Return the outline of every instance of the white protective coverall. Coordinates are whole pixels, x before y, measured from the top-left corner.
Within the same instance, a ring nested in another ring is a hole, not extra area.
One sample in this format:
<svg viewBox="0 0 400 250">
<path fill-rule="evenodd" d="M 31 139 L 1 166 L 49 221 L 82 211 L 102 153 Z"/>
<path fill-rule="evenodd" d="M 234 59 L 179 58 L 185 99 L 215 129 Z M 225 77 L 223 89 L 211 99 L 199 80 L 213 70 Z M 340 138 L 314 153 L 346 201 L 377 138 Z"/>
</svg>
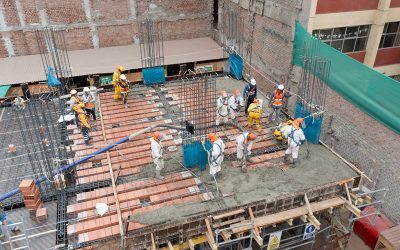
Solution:
<svg viewBox="0 0 400 250">
<path fill-rule="evenodd" d="M 158 142 L 153 138 L 150 139 L 151 145 L 151 152 L 154 164 L 156 165 L 156 170 L 162 170 L 164 167 L 164 162 L 162 157 L 163 153 L 163 150 L 161 142 Z"/>
<path fill-rule="evenodd" d="M 228 103 L 229 107 L 229 111 L 231 118 L 232 119 L 236 119 L 237 113 L 238 115 L 239 109 L 242 105 L 243 107 L 243 97 L 239 95 L 240 96 L 235 96 L 233 95 L 229 98 Z"/>
<path fill-rule="evenodd" d="M 244 156 L 245 148 L 247 145 L 247 155 L 249 155 L 251 154 L 251 150 L 253 145 L 253 141 L 246 142 L 246 139 L 249 134 L 249 132 L 245 132 L 236 137 L 237 151 L 237 159 L 241 160 Z"/>
<path fill-rule="evenodd" d="M 212 147 L 211 152 L 209 156 L 210 172 L 211 175 L 214 175 L 220 171 L 221 171 L 221 165 L 223 161 L 224 157 L 224 153 L 225 145 L 222 139 L 218 138 L 213 144 Z"/>
<path fill-rule="evenodd" d="M 224 98 L 221 96 L 220 96 L 217 101 L 217 114 L 216 123 L 217 127 L 220 123 L 220 120 L 223 119 L 223 122 L 226 123 L 228 122 L 228 97 Z"/>
<path fill-rule="evenodd" d="M 286 154 L 292 154 L 293 159 L 297 159 L 298 157 L 299 150 L 300 146 L 305 139 L 305 137 L 302 129 L 301 128 L 297 129 L 292 125 L 293 126 L 288 126 L 284 131 L 284 135 L 287 139 L 288 137 L 288 148 L 285 153 Z"/>
</svg>

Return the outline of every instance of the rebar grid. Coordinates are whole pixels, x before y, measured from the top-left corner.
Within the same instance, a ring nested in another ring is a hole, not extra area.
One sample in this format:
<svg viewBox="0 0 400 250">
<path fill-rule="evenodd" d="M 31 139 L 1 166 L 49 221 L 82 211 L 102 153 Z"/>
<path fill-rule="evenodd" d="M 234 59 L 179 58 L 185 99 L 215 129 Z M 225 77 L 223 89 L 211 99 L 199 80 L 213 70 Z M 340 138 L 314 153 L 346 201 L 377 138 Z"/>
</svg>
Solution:
<svg viewBox="0 0 400 250">
<path fill-rule="evenodd" d="M 210 76 L 204 76 L 204 77 L 189 79 L 182 79 L 179 89 L 179 98 L 180 102 L 179 106 L 181 111 L 181 122 L 185 125 L 189 124 L 193 125 L 194 133 L 192 134 L 185 132 L 182 135 L 183 145 L 187 145 L 199 140 L 206 135 L 216 130 L 215 125 L 216 89 L 216 79 Z"/>
<path fill-rule="evenodd" d="M 139 26 L 140 32 L 140 49 L 142 68 L 154 67 L 164 65 L 164 46 L 162 30 L 162 22 L 155 21 L 148 19 L 146 19 L 141 22 Z"/>
</svg>

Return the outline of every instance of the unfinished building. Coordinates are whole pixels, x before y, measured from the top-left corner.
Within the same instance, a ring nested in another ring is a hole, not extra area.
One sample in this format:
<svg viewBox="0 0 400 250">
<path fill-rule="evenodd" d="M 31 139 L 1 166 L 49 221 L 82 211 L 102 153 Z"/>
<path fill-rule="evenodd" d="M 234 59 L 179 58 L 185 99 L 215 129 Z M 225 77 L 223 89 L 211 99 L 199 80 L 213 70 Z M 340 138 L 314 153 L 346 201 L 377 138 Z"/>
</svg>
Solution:
<svg viewBox="0 0 400 250">
<path fill-rule="evenodd" d="M 28 1 L 4 1 L 0 21 L 5 48 L 0 47 L 0 57 L 22 55 L 0 61 L 6 72 L 26 64 L 20 75 L 4 76 L 4 81 L 17 84 L 36 82 L 11 87 L 8 98 L 2 100 L 0 119 L 0 168 L 3 174 L 0 183 L 0 201 L 7 212 L 7 218 L 21 229 L 17 232 L 6 230 L 13 225 L 3 226 L 5 237 L 0 239 L 3 249 L 300 249 L 345 249 L 355 221 L 363 217 L 373 222 L 380 212 L 387 191 L 385 183 L 378 182 L 367 153 L 345 143 L 352 138 L 341 113 L 330 118 L 327 114 L 337 114 L 335 98 L 342 98 L 327 87 L 331 70 L 331 60 L 316 53 L 318 44 L 302 44 L 301 67 L 294 66 L 292 42 L 296 19 L 306 27 L 314 1 L 181 1 L 113 1 L 125 6 L 118 21 L 116 9 L 101 1 L 75 1 L 68 3 L 45 1 L 35 7 Z M 272 135 L 279 123 L 267 122 L 270 109 L 267 104 L 277 83 L 284 83 L 291 95 L 287 107 L 279 113 L 279 122 L 302 116 L 321 131 L 321 137 L 306 135 L 309 143 L 301 146 L 299 167 L 293 168 L 282 160 L 287 146 Z M 216 126 L 217 98 L 222 89 L 231 93 L 236 89 L 242 90 L 253 76 L 257 82 L 259 99 L 263 99 L 262 129 L 257 131 L 248 126 L 247 117 L 241 109 L 237 122 Z M 85 145 L 80 128 L 66 117 L 69 113 L 69 90 L 86 86 L 86 76 L 96 98 L 96 120 L 90 120 L 90 146 Z M 215 178 L 209 173 L 208 152 L 210 144 L 205 138 L 211 132 L 217 134 L 225 143 L 225 155 L 221 175 Z M 127 107 L 115 99 L 109 76 L 118 65 L 124 65 L 130 84 Z M 165 135 L 163 141 L 165 167 L 162 171 L 163 179 L 156 178 L 149 140 L 156 130 Z M 244 131 L 252 131 L 258 136 L 243 170 L 243 163 L 236 158 L 236 138 Z M 377 211 L 369 213 L 361 211 L 369 205 L 376 205 Z M 392 199 L 386 209 L 396 216 Z M 59 81 L 59 85 L 50 85 L 50 75 Z M 19 14 L 12 20 L 12 12 Z M 395 169 L 389 168 L 384 175 Z M 360 142 L 362 148 L 368 143 Z"/>
</svg>

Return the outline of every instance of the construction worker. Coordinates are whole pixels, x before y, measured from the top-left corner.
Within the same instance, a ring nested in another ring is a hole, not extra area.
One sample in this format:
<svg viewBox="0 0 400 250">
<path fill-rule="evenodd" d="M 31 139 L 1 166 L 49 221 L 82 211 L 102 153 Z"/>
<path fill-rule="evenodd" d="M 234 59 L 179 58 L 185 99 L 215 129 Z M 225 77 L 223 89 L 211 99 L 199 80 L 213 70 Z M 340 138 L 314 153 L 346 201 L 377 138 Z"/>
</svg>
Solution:
<svg viewBox="0 0 400 250">
<path fill-rule="evenodd" d="M 231 118 L 233 122 L 237 122 L 236 119 L 237 116 L 240 109 L 243 105 L 243 98 L 240 94 L 240 91 L 236 89 L 235 91 L 234 89 L 234 94 L 229 98 L 228 103 L 229 107 L 229 111 Z"/>
<path fill-rule="evenodd" d="M 211 175 L 215 177 L 217 173 L 221 172 L 221 165 L 223 161 L 224 157 L 224 153 L 225 145 L 223 141 L 214 133 L 210 133 L 206 136 L 211 142 L 212 143 L 212 147 L 210 150 L 208 157 L 209 157 L 210 173 Z"/>
<path fill-rule="evenodd" d="M 248 112 L 248 108 L 253 101 L 257 98 L 257 91 L 256 80 L 253 78 L 251 78 L 250 83 L 247 84 L 243 92 L 243 99 L 246 100 L 246 104 L 245 111 L 246 115 Z"/>
<path fill-rule="evenodd" d="M 245 166 L 246 157 L 251 155 L 251 151 L 253 144 L 257 137 L 255 134 L 247 132 L 243 132 L 243 133 L 236 137 L 237 153 L 237 159 L 241 161 L 242 165 L 242 168 L 246 167 Z"/>
<path fill-rule="evenodd" d="M 125 70 L 123 66 L 118 66 L 116 70 L 113 75 L 113 78 L 112 83 L 114 87 L 114 100 L 120 100 L 122 98 L 120 90 L 119 81 L 120 83 L 120 77 L 123 71 Z"/>
<path fill-rule="evenodd" d="M 255 99 L 254 98 L 253 103 L 250 104 L 247 111 L 248 111 L 248 124 L 249 128 L 253 128 L 252 127 L 255 123 L 257 131 L 261 131 L 260 118 L 261 120 L 262 110 L 262 104 L 260 99 Z"/>
<path fill-rule="evenodd" d="M 153 133 L 153 137 L 150 139 L 151 145 L 151 152 L 154 164 L 155 164 L 156 170 L 156 178 L 161 179 L 165 178 L 161 175 L 161 171 L 164 167 L 163 154 L 163 147 L 161 142 L 164 136 L 159 132 L 157 131 Z"/>
<path fill-rule="evenodd" d="M 277 88 L 271 93 L 269 101 L 269 107 L 271 108 L 271 112 L 268 115 L 268 122 L 278 120 L 278 117 L 280 109 L 282 108 L 285 102 L 285 98 L 289 98 L 289 94 L 284 90 L 284 85 L 280 84 L 279 84 Z M 275 113 L 275 118 L 274 116 Z"/>
<path fill-rule="evenodd" d="M 0 238 L 2 238 L 6 235 L 3 234 L 2 226 L 4 225 L 5 226 L 10 224 L 13 226 L 11 226 L 9 227 L 12 232 L 15 232 L 19 230 L 19 229 L 16 225 L 12 225 L 14 223 L 11 219 L 7 218 L 7 214 L 4 210 L 4 209 L 3 205 L 0 205 Z M 1 250 L 1 246 L 0 244 L 0 248 Z"/>
<path fill-rule="evenodd" d="M 70 110 L 75 114 L 75 123 L 77 127 L 79 127 L 78 114 L 75 112 L 74 111 L 73 107 L 77 104 L 79 104 L 81 101 L 77 94 L 78 92 L 74 89 L 73 88 L 70 92 L 71 96 L 69 103 Z"/>
<path fill-rule="evenodd" d="M 87 116 L 85 111 L 83 110 L 84 106 L 84 104 L 82 103 L 78 105 L 74 105 L 74 111 L 78 114 L 78 118 L 81 130 L 84 140 L 86 146 L 91 146 L 90 142 L 89 142 L 91 138 L 89 135 L 89 131 L 91 128 L 90 124 L 88 122 Z"/>
<path fill-rule="evenodd" d="M 88 117 L 90 117 L 91 114 L 93 118 L 93 120 L 96 120 L 95 103 L 95 97 L 88 87 L 86 87 L 83 89 L 83 93 L 82 97 L 83 101 L 85 104 L 85 109 Z"/>
<path fill-rule="evenodd" d="M 223 122 L 226 123 L 228 122 L 228 95 L 226 91 L 222 91 L 221 94 L 221 95 L 217 100 L 217 112 L 216 125 L 219 126 L 220 124 L 220 120 L 223 119 Z"/>
<path fill-rule="evenodd" d="M 123 74 L 121 74 L 119 84 L 120 92 L 123 100 L 124 108 L 128 108 L 127 103 L 129 89 L 129 85 L 126 76 Z"/>
<path fill-rule="evenodd" d="M 292 125 L 287 128 L 284 132 L 284 136 L 289 139 L 288 140 L 288 147 L 285 153 L 284 161 L 286 164 L 289 160 L 290 153 L 292 155 L 293 159 L 293 167 L 295 167 L 299 166 L 298 154 L 299 152 L 300 145 L 304 143 L 305 141 L 305 137 L 303 131 L 301 127 L 304 127 L 304 122 L 303 118 L 298 118 L 293 121 Z"/>
</svg>

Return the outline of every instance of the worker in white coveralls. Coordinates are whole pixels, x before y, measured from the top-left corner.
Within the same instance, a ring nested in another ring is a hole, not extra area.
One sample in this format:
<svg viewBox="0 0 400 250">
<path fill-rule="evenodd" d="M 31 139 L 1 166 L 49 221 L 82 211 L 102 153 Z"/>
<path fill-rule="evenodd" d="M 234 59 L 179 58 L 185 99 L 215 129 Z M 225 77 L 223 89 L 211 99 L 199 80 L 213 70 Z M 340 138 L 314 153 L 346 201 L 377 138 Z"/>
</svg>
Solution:
<svg viewBox="0 0 400 250">
<path fill-rule="evenodd" d="M 287 127 L 285 131 L 284 132 L 284 136 L 289 139 L 288 140 L 288 147 L 286 151 L 285 152 L 284 162 L 288 162 L 290 154 L 292 155 L 293 159 L 293 167 L 298 167 L 300 162 L 299 163 L 298 156 L 300 145 L 304 143 L 306 139 L 304 135 L 304 133 L 301 127 L 302 126 L 304 126 L 304 122 L 303 118 L 298 118 L 293 121 L 293 122 L 291 126 Z"/>
<path fill-rule="evenodd" d="M 226 91 L 222 91 L 221 94 L 221 95 L 217 100 L 217 112 L 216 125 L 219 126 L 220 124 L 220 120 L 222 119 L 224 124 L 228 122 L 228 95 Z"/>
<path fill-rule="evenodd" d="M 157 131 L 155 132 L 154 132 L 153 136 L 150 140 L 151 144 L 151 150 L 152 158 L 156 168 L 156 178 L 161 179 L 165 178 L 161 175 L 161 171 L 164 167 L 163 154 L 163 149 L 162 144 L 161 142 L 164 136 L 159 132 Z"/>
<path fill-rule="evenodd" d="M 243 133 L 236 137 L 237 153 L 237 159 L 241 161 L 241 165 L 244 169 L 246 165 L 243 163 L 245 162 L 247 157 L 251 155 L 251 151 L 253 144 L 257 137 L 255 134 L 247 132 L 243 132 Z"/>
<path fill-rule="evenodd" d="M 243 98 L 241 95 L 240 91 L 236 89 L 235 91 L 234 89 L 234 94 L 229 98 L 228 103 L 229 107 L 229 111 L 231 118 L 233 122 L 237 122 L 236 118 L 238 115 L 240 108 L 243 107 Z"/>
<path fill-rule="evenodd" d="M 219 172 L 221 171 L 221 165 L 223 161 L 224 157 L 224 153 L 225 145 L 221 138 L 220 138 L 214 133 L 210 133 L 206 136 L 211 142 L 212 143 L 212 147 L 208 155 L 209 159 L 210 170 L 210 174 L 214 176 Z"/>
</svg>

